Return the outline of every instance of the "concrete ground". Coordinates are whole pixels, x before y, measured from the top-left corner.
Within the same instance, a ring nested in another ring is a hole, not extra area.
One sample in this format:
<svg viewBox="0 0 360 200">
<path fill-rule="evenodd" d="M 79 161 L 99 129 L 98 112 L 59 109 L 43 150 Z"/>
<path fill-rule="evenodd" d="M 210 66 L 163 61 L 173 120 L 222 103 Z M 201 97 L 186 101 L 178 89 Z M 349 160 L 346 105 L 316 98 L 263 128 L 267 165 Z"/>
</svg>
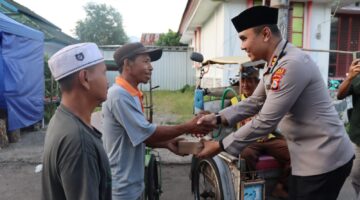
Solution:
<svg viewBox="0 0 360 200">
<path fill-rule="evenodd" d="M 8 148 L 0 149 L 0 200 L 15 200 L 19 199 L 34 200 L 40 199 L 41 183 L 41 173 L 35 173 L 35 167 L 41 163 L 41 158 L 45 133 L 44 131 L 35 132 L 22 133 L 21 140 L 17 143 L 10 144 Z M 190 166 L 189 164 L 190 156 L 184 157 L 175 156 L 163 150 L 160 155 L 164 163 L 161 168 L 162 174 L 162 184 L 164 193 L 161 195 L 161 199 L 168 200 L 185 200 L 192 199 L 189 176 Z M 348 179 L 342 189 L 338 200 L 355 200 L 354 193 L 349 181 Z"/>
<path fill-rule="evenodd" d="M 21 140 L 17 143 L 12 143 L 6 148 L 0 150 L 0 200 L 18 200 L 22 199 L 31 200 L 36 200 L 40 199 L 41 185 L 41 173 L 35 173 L 36 166 L 41 163 L 41 156 L 42 156 L 45 131 L 34 132 L 22 133 Z M 177 200 L 192 199 L 189 177 L 190 165 L 176 158 L 165 159 L 171 154 L 165 151 L 161 155 L 165 164 L 161 166 L 162 176 L 163 194 L 161 195 L 161 199 Z M 190 158 L 180 157 L 183 160 L 190 160 Z M 179 156 L 170 156 L 174 158 Z"/>
<path fill-rule="evenodd" d="M 21 138 L 19 142 L 10 144 L 7 148 L 0 149 L 0 200 L 17 200 L 19 199 L 34 200 L 40 199 L 41 185 L 41 173 L 35 173 L 35 167 L 41 163 L 44 142 L 45 130 L 34 132 L 26 132 L 21 134 Z M 163 164 L 161 168 L 163 192 L 160 199 L 167 200 L 184 200 L 193 199 L 191 192 L 191 186 L 189 176 L 191 156 L 187 156 L 183 157 L 174 155 L 165 150 L 158 150 Z M 354 193 L 349 181 L 348 179 L 342 189 L 338 200 L 355 200 Z M 184 136 L 188 139 L 194 139 L 189 136 Z"/>
</svg>

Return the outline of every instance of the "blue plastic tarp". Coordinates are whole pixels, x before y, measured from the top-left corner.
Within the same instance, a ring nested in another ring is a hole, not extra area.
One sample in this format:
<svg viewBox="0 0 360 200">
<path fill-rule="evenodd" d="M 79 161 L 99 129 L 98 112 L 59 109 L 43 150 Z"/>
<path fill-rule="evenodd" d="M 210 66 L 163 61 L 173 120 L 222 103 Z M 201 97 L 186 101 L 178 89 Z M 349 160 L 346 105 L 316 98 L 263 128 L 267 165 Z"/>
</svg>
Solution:
<svg viewBox="0 0 360 200">
<path fill-rule="evenodd" d="M 0 108 L 7 110 L 8 124 L 8 130 L 14 130 L 31 125 L 39 121 L 43 118 L 44 104 L 44 59 L 43 61 L 44 53 L 43 33 L 37 31 L 18 23 L 4 15 L 0 13 L 0 37 L 1 41 L 0 56 Z"/>
<path fill-rule="evenodd" d="M 8 17 L 2 13 L 0 13 L 0 30 L 3 32 L 10 33 L 15 35 L 24 37 L 42 42 L 43 42 L 44 38 L 44 34 L 42 32 L 35 30 L 16 21 Z"/>
</svg>

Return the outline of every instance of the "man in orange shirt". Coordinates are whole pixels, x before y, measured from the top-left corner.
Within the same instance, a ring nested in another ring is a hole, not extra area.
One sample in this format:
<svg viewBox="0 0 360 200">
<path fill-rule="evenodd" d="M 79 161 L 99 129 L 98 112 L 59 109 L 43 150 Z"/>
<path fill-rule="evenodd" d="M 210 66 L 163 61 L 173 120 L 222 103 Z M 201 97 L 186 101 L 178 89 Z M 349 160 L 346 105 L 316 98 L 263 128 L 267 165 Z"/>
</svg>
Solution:
<svg viewBox="0 0 360 200">
<path fill-rule="evenodd" d="M 206 134 L 212 129 L 205 126 L 198 126 L 196 123 L 199 117 L 197 117 L 183 124 L 172 126 L 158 126 L 147 121 L 143 112 L 142 95 L 137 86 L 142 83 L 146 83 L 150 80 L 153 68 L 151 62 L 160 59 L 162 53 L 161 49 L 148 50 L 140 43 L 130 43 L 122 46 L 114 54 L 114 59 L 119 69 L 120 74 L 116 79 L 116 83 L 108 89 L 108 100 L 103 104 L 102 110 L 104 117 L 104 146 L 109 158 L 112 174 L 113 183 L 112 194 L 113 200 L 135 200 L 143 198 L 144 184 L 144 168 L 145 146 L 158 147 L 166 148 L 175 153 L 178 153 L 177 145 L 179 140 L 173 139 L 185 133 Z"/>
</svg>

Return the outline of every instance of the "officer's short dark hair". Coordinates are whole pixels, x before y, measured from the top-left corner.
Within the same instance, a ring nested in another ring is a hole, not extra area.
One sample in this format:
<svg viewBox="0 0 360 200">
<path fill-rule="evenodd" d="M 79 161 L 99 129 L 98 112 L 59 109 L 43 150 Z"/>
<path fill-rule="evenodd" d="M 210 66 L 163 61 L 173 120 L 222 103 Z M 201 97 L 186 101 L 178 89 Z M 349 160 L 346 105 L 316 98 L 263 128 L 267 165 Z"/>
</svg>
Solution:
<svg viewBox="0 0 360 200">
<path fill-rule="evenodd" d="M 276 36 L 281 37 L 281 33 L 277 25 L 275 24 L 265 24 L 267 25 L 262 25 L 254 27 L 253 29 L 256 34 L 260 34 L 262 30 L 266 27 L 267 27 L 271 30 L 272 34 Z"/>
</svg>

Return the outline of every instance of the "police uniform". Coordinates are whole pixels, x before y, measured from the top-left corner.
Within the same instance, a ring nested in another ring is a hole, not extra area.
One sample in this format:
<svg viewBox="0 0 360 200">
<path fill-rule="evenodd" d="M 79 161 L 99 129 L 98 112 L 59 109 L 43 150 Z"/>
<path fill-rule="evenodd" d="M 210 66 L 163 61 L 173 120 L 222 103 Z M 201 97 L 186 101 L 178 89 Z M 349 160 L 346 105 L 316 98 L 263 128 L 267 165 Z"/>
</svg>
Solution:
<svg viewBox="0 0 360 200">
<path fill-rule="evenodd" d="M 283 134 L 287 141 L 292 163 L 292 175 L 307 176 L 325 173 L 335 169 L 347 163 L 354 155 L 353 149 L 344 127 L 332 103 L 317 65 L 311 60 L 309 56 L 289 43 L 285 47 L 286 55 L 281 58 L 278 63 L 277 69 L 270 73 L 272 66 L 266 67 L 263 76 L 252 96 L 234 106 L 228 108 L 220 112 L 227 120 L 230 126 L 240 121 L 256 114 L 252 121 L 241 128 L 223 140 L 224 147 L 226 151 L 236 154 L 240 153 L 243 148 L 254 141 L 265 136 L 270 132 L 275 129 L 278 123 L 278 127 Z M 274 53 L 274 57 L 278 55 L 286 41 L 281 41 Z"/>
<path fill-rule="evenodd" d="M 263 78 L 259 83 L 252 96 L 241 102 L 220 112 L 221 115 L 226 119 L 230 126 L 238 122 L 251 116 L 256 115 L 250 122 L 222 140 L 222 145 L 227 152 L 238 155 L 247 145 L 265 136 L 270 132 L 275 129 L 277 125 L 281 132 L 287 140 L 288 147 L 290 154 L 292 170 L 292 175 L 299 176 L 312 176 L 327 173 L 344 166 L 351 166 L 354 153 L 350 140 L 340 119 L 333 105 L 318 67 L 312 59 L 304 52 L 283 40 L 281 40 L 274 51 L 272 60 L 264 70 Z M 239 23 L 245 19 L 233 19 L 233 23 Z M 344 174 L 343 181 L 349 175 Z M 254 13 L 249 13 L 245 16 L 247 17 Z M 340 188 L 343 182 L 339 180 Z M 289 187 L 299 187 L 294 184 Z M 250 26 L 244 29 L 255 27 Z"/>
<path fill-rule="evenodd" d="M 251 171 L 256 171 L 256 166 L 259 160 L 260 156 L 267 155 L 274 157 L 277 161 L 279 165 L 282 169 L 280 173 L 275 187 L 276 189 L 271 193 L 276 196 L 279 197 L 279 196 L 286 197 L 287 193 L 286 191 L 288 188 L 288 178 L 290 174 L 291 170 L 290 165 L 290 157 L 289 152 L 285 138 L 278 133 L 273 131 L 266 136 L 260 139 L 255 142 L 250 144 L 245 148 L 241 151 L 241 157 L 246 160 L 247 169 Z M 241 68 L 241 79 L 257 79 L 257 85 L 259 81 L 259 70 L 252 66 Z M 243 101 L 252 94 L 255 88 L 248 89 L 252 91 L 243 92 L 240 97 L 241 101 Z M 242 121 L 238 124 L 241 126 L 245 125 L 247 122 L 251 121 L 251 117 L 247 119 Z M 240 86 L 244 83 L 246 82 L 241 82 Z M 245 92 L 247 96 L 245 96 Z"/>
</svg>

